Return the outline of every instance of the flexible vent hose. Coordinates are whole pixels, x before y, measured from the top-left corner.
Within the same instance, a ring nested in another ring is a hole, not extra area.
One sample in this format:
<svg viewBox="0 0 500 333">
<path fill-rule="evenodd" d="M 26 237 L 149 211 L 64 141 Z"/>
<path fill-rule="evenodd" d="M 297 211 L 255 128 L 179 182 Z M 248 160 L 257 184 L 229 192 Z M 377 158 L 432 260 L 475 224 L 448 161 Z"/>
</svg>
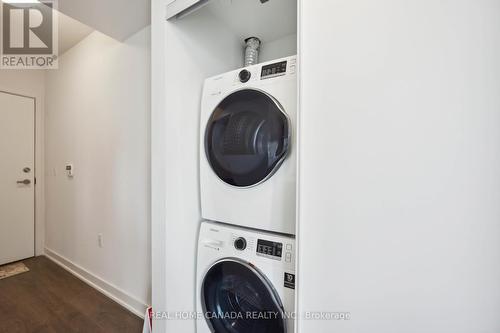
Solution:
<svg viewBox="0 0 500 333">
<path fill-rule="evenodd" d="M 260 39 L 255 37 L 250 37 L 245 40 L 246 45 L 245 52 L 245 67 L 248 66 L 253 65 L 258 63 L 259 51 L 261 43 Z"/>
</svg>

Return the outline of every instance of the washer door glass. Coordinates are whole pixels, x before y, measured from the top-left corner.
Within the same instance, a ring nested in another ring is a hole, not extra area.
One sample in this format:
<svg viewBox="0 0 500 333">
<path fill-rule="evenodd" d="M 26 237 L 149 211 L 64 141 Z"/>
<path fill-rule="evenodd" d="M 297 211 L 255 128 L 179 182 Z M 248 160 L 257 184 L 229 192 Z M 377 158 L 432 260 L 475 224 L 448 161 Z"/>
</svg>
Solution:
<svg viewBox="0 0 500 333">
<path fill-rule="evenodd" d="M 205 150 L 210 165 L 219 178 L 228 184 L 240 187 L 252 186 L 264 181 L 278 169 L 286 156 L 289 146 L 289 139 L 290 133 L 288 120 L 279 103 L 270 96 L 261 91 L 250 89 L 235 91 L 225 98 L 214 110 L 208 122 L 205 135 Z"/>
<path fill-rule="evenodd" d="M 206 274 L 202 288 L 202 302 L 206 318 L 213 332 L 222 333 L 284 333 L 286 329 L 283 308 L 278 296 L 270 284 L 260 273 L 251 266 L 245 263 L 232 260 L 224 260 L 214 265 Z"/>
</svg>

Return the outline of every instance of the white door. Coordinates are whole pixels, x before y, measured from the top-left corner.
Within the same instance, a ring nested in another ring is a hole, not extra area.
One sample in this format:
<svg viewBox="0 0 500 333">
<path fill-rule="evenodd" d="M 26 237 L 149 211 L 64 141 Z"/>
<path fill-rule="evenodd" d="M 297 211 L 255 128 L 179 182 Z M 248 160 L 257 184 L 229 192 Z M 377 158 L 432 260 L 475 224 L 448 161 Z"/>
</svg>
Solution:
<svg viewBox="0 0 500 333">
<path fill-rule="evenodd" d="M 441 333 L 500 332 L 500 2 L 489 0 L 440 1 L 428 0 L 301 0 L 300 45 L 300 99 L 299 228 L 298 309 L 299 333 L 320 332 L 350 333 L 357 332 L 386 333 Z M 350 312 L 352 320 L 324 320 L 323 313 Z M 321 320 L 309 320 L 302 314 L 307 311 L 321 311 L 311 317 Z"/>
<path fill-rule="evenodd" d="M 35 125 L 35 99 L 0 92 L 0 265 L 34 256 L 34 183 Z"/>
</svg>

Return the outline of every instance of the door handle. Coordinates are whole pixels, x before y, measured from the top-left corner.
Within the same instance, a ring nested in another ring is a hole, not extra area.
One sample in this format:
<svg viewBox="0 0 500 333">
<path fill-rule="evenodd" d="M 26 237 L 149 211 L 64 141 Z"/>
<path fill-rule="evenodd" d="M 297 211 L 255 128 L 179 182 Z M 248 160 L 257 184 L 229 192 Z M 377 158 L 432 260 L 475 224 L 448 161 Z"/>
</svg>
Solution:
<svg viewBox="0 0 500 333">
<path fill-rule="evenodd" d="M 28 179 L 23 179 L 25 180 L 17 181 L 17 185 L 18 184 L 28 185 L 31 184 L 31 181 Z"/>
</svg>

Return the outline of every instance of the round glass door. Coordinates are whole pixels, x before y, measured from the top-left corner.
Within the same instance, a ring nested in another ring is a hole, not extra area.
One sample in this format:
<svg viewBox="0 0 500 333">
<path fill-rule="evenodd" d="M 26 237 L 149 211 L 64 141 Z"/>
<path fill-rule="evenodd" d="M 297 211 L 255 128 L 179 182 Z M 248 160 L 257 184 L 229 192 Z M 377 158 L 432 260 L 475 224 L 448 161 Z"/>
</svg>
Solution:
<svg viewBox="0 0 500 333">
<path fill-rule="evenodd" d="M 223 99 L 213 112 L 208 122 L 205 135 L 205 147 L 207 158 L 213 170 L 221 180 L 233 186 L 244 187 L 252 186 L 264 181 L 271 176 L 279 167 L 285 158 L 289 148 L 290 131 L 288 118 L 277 101 L 265 93 L 254 89 L 243 89 L 235 92 Z"/>
<path fill-rule="evenodd" d="M 276 293 L 270 284 L 254 267 L 246 263 L 233 260 L 224 260 L 217 263 L 207 272 L 202 285 L 202 302 L 206 319 L 213 332 L 222 333 L 286 333 L 286 328 L 282 305 Z"/>
</svg>

